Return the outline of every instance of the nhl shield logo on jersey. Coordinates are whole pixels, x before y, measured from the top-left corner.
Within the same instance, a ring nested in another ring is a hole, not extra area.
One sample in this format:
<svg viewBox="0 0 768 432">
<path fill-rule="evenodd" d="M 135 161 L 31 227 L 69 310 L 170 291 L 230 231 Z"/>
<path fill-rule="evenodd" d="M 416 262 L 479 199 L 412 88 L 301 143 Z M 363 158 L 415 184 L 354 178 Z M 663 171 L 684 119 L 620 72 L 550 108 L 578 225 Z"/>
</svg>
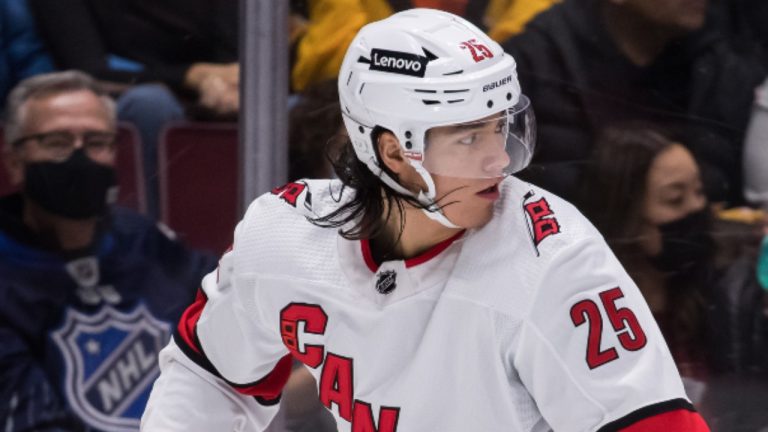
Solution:
<svg viewBox="0 0 768 432">
<path fill-rule="evenodd" d="M 526 215 L 526 221 L 528 224 L 531 238 L 538 257 L 539 253 L 538 246 L 545 238 L 560 232 L 560 226 L 546 198 L 541 198 L 537 200 L 533 200 L 535 192 L 531 191 L 525 195 L 523 202 L 523 209 Z"/>
<path fill-rule="evenodd" d="M 385 295 L 390 293 L 395 290 L 396 286 L 396 279 L 397 275 L 394 270 L 387 270 L 379 272 L 377 281 L 375 286 L 378 293 Z"/>
<path fill-rule="evenodd" d="M 141 416 L 153 383 L 159 374 L 157 359 L 160 349 L 167 344 L 171 330 L 171 325 L 155 318 L 142 304 L 128 313 L 121 312 L 109 306 L 104 306 L 96 314 L 86 314 L 72 309 L 68 309 L 63 325 L 51 334 L 55 346 L 59 349 L 63 363 L 62 376 L 66 397 L 72 409 L 88 424 L 93 428 L 106 431 L 138 431 Z"/>
</svg>

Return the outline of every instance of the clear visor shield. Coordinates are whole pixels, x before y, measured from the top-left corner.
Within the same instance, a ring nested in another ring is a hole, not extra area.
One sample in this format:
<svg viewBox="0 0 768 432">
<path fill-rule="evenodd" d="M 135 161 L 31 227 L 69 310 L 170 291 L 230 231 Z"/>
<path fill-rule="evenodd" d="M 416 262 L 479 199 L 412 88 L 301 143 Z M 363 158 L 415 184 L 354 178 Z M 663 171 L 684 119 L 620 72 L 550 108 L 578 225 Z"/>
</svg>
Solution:
<svg viewBox="0 0 768 432">
<path fill-rule="evenodd" d="M 495 178 L 512 174 L 525 168 L 532 157 L 535 144 L 535 120 L 528 98 L 521 95 L 518 104 L 504 111 L 476 121 L 432 128 L 425 133 L 425 150 L 422 165 L 430 174 L 450 177 L 469 178 Z"/>
</svg>

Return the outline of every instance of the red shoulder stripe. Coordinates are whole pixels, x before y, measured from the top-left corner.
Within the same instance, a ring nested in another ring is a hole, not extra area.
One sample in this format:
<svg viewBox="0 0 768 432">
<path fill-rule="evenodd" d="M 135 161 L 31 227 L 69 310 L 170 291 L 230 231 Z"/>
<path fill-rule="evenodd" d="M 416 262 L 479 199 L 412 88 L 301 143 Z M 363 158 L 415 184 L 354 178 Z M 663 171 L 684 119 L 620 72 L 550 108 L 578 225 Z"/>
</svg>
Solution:
<svg viewBox="0 0 768 432">
<path fill-rule="evenodd" d="M 623 432 L 646 432 L 667 431 L 690 432 L 709 432 L 709 428 L 703 419 L 697 412 L 693 412 L 683 409 L 667 412 L 643 419 L 626 428 L 620 429 Z"/>
<path fill-rule="evenodd" d="M 287 354 L 279 360 L 271 372 L 261 379 L 256 382 L 248 384 L 243 384 L 229 383 L 239 392 L 248 395 L 268 400 L 274 400 L 280 397 L 282 390 L 291 374 L 292 364 L 292 358 L 291 354 Z"/>
<path fill-rule="evenodd" d="M 687 432 L 709 432 L 709 428 L 688 400 L 682 398 L 678 398 L 654 404 L 640 408 L 623 417 L 601 427 L 597 432 L 614 432 L 618 431 L 629 432 L 653 432 L 664 431 Z"/>
<path fill-rule="evenodd" d="M 200 345 L 196 333 L 196 326 L 207 300 L 207 298 L 202 290 L 198 290 L 195 301 L 186 309 L 181 318 L 174 333 L 174 340 L 187 357 L 212 374 L 223 379 L 236 390 L 241 393 L 252 396 L 260 403 L 264 405 L 270 405 L 278 402 L 283 388 L 290 376 L 292 364 L 292 357 L 289 353 L 278 361 L 272 371 L 263 378 L 253 383 L 247 384 L 238 384 L 226 380 L 207 359 Z"/>
<path fill-rule="evenodd" d="M 177 327 L 177 332 L 185 345 L 199 355 L 203 355 L 195 336 L 195 328 L 205 305 L 207 300 L 201 288 L 197 293 L 195 301 L 188 307 L 182 315 Z"/>
</svg>

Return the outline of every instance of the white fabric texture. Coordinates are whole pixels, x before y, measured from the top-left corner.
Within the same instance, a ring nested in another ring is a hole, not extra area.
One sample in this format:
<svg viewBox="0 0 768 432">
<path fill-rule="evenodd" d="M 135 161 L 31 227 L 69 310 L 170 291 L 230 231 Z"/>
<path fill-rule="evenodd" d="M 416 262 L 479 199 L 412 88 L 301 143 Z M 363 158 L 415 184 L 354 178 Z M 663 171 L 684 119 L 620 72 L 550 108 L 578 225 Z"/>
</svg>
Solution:
<svg viewBox="0 0 768 432">
<path fill-rule="evenodd" d="M 360 242 L 344 240 L 332 229 L 318 228 L 304 219 L 307 213 L 323 214 L 336 205 L 338 182 L 311 181 L 295 207 L 275 194 L 257 198 L 238 227 L 233 250 L 223 261 L 218 281 L 211 275 L 203 285 L 209 299 L 196 329 L 207 357 L 227 380 L 240 384 L 259 381 L 288 350 L 281 335 L 291 309 L 313 310 L 312 318 L 294 321 L 300 354 L 321 348 L 321 363 L 307 368 L 317 380 L 323 400 L 323 376 L 332 383 L 329 403 L 340 431 L 351 431 L 369 409 L 377 431 L 592 431 L 650 404 L 686 397 L 675 366 L 659 330 L 639 292 L 598 233 L 574 207 L 555 196 L 511 177 L 500 184 L 502 197 L 496 204 L 494 219 L 481 229 L 470 230 L 433 258 L 417 265 L 404 261 L 386 261 L 374 272 L 365 263 Z M 167 348 L 162 375 L 152 395 L 145 423 L 180 404 L 206 411 L 225 409 L 206 420 L 222 422 L 219 427 L 205 422 L 206 430 L 231 430 L 231 416 L 249 423 L 250 430 L 261 431 L 273 408 L 237 402 L 243 399 L 188 363 L 178 349 Z M 575 325 L 571 309 L 579 302 L 596 305 L 602 319 L 598 350 L 616 350 L 616 358 L 591 369 L 586 360 L 592 322 Z M 537 237 L 533 218 L 524 205 L 538 201 L 548 205 L 547 219 L 556 219 L 557 233 Z M 643 347 L 630 352 L 621 345 L 634 319 L 648 340 Z M 386 274 L 395 275 L 396 287 L 390 294 L 380 294 L 376 288 Z M 600 295 L 619 286 L 623 297 L 606 302 Z M 614 331 L 607 303 L 623 313 Z M 203 430 L 190 423 L 183 428 L 145 427 L 145 430 Z M 191 380 L 217 383 L 192 390 Z M 344 370 L 337 365 L 349 365 L 350 383 L 345 387 Z M 311 327 L 324 319 L 323 331 Z"/>
</svg>

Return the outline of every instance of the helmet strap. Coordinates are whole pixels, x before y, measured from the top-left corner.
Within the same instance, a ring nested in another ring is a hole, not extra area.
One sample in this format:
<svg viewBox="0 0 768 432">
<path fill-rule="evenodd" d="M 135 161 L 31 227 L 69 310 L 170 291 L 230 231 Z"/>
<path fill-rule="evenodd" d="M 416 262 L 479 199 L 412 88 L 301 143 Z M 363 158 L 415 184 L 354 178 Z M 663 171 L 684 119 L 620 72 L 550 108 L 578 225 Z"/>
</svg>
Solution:
<svg viewBox="0 0 768 432">
<path fill-rule="evenodd" d="M 424 208 L 420 209 L 427 217 L 433 220 L 438 222 L 444 226 L 448 228 L 457 229 L 461 228 L 450 221 L 445 215 L 441 208 L 438 207 L 432 210 Z"/>
<path fill-rule="evenodd" d="M 411 163 L 428 186 L 428 192 L 420 191 L 417 195 L 412 192 L 398 183 L 379 167 L 376 166 L 378 173 L 376 173 L 383 182 L 394 190 L 402 194 L 415 198 L 424 206 L 421 210 L 427 217 L 439 223 L 448 228 L 455 229 L 461 228 L 450 221 L 445 215 L 442 209 L 434 202 L 435 194 L 435 189 L 434 182 L 430 174 L 418 163 Z"/>
<path fill-rule="evenodd" d="M 423 167 L 419 161 L 411 164 L 412 165 L 425 182 L 428 189 L 426 195 L 422 190 L 416 198 L 427 207 L 420 210 L 429 218 L 439 223 L 448 228 L 455 229 L 461 228 L 450 221 L 444 213 L 441 207 L 438 206 L 435 201 L 436 193 L 436 189 L 431 175 Z"/>
</svg>

